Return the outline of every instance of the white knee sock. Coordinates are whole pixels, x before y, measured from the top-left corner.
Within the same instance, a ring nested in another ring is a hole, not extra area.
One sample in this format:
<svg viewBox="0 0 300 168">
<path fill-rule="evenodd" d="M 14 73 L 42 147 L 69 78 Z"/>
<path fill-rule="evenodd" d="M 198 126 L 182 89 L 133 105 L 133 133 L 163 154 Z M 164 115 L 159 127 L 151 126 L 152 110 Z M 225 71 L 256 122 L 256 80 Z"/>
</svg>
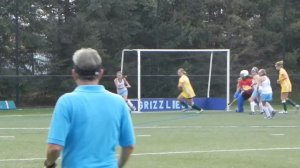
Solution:
<svg viewBox="0 0 300 168">
<path fill-rule="evenodd" d="M 263 110 L 264 110 L 267 117 L 270 117 L 271 115 L 271 114 L 267 106 L 263 106 Z"/>
<path fill-rule="evenodd" d="M 255 112 L 255 108 L 256 104 L 253 100 L 252 102 L 251 100 L 250 105 L 251 112 Z"/>
<path fill-rule="evenodd" d="M 129 99 L 128 98 L 127 103 L 131 110 L 135 111 L 136 109 Z"/>
<path fill-rule="evenodd" d="M 267 102 L 266 105 L 271 112 L 274 111 L 273 107 L 270 105 L 271 104 Z"/>
</svg>

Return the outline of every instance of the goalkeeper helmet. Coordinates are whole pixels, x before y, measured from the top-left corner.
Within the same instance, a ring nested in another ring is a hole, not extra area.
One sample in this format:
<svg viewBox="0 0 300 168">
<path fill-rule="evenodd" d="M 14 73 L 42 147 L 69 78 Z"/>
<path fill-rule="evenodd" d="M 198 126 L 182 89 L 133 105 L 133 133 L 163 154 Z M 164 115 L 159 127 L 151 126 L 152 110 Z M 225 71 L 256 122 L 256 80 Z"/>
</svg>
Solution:
<svg viewBox="0 0 300 168">
<path fill-rule="evenodd" d="M 240 73 L 240 77 L 245 77 L 249 75 L 249 74 L 248 70 L 242 70 Z"/>
</svg>

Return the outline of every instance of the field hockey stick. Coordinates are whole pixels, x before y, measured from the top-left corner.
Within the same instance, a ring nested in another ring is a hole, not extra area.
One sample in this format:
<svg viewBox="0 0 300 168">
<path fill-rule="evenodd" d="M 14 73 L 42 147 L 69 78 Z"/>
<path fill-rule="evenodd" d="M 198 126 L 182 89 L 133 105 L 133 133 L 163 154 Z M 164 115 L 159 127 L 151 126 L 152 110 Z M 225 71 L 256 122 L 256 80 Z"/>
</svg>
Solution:
<svg viewBox="0 0 300 168">
<path fill-rule="evenodd" d="M 127 75 L 125 75 L 124 77 L 123 75 L 123 80 L 124 80 L 127 86 L 127 88 L 130 88 L 131 86 L 127 80 Z"/>
<path fill-rule="evenodd" d="M 235 99 L 234 99 L 228 104 L 227 105 L 229 108 L 236 100 L 237 102 L 237 98 Z"/>
<path fill-rule="evenodd" d="M 237 98 L 233 99 L 228 105 L 227 103 L 227 108 L 228 108 L 239 99 Z M 243 94 L 244 91 L 243 90 L 240 94 L 240 95 Z"/>
</svg>

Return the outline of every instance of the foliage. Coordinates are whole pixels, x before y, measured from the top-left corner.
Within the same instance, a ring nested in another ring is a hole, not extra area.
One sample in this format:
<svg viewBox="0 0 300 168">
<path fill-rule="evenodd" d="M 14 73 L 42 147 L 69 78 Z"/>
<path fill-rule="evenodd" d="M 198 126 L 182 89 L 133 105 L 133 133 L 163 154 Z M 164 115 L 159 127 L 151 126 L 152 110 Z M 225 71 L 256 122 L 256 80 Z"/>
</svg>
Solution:
<svg viewBox="0 0 300 168">
<path fill-rule="evenodd" d="M 274 62 L 283 58 L 283 45 L 285 37 L 286 54 L 284 58 L 289 72 L 294 73 L 299 72 L 300 66 L 300 51 L 299 47 L 300 33 L 299 11 L 300 5 L 299 0 L 288 0 L 286 6 L 286 21 L 284 26 L 283 22 L 284 0 L 205 0 L 201 1 L 193 0 L 104 0 L 100 1 L 94 0 L 64 0 L 50 1 L 42 0 L 38 1 L 30 0 L 1 0 L 0 5 L 0 75 L 12 74 L 15 70 L 16 65 L 15 30 L 15 14 L 19 11 L 20 30 L 19 67 L 20 75 L 68 75 L 72 67 L 72 55 L 76 49 L 83 47 L 91 47 L 97 49 L 103 58 L 106 75 L 114 75 L 120 67 L 120 51 L 125 48 L 231 48 L 232 73 L 236 74 L 242 69 L 249 68 L 253 66 L 264 67 L 275 74 L 273 66 Z M 48 78 L 34 84 L 21 80 L 20 85 L 26 90 L 21 95 L 28 95 L 29 86 L 43 90 L 54 95 L 58 95 L 74 86 L 66 79 L 55 80 Z M 13 93 L 10 88 L 16 85 L 12 82 L 0 82 L 2 96 L 12 98 Z M 170 60 L 174 66 L 181 66 L 181 60 Z M 197 74 L 202 73 L 194 67 L 193 73 Z M 16 7 L 16 1 L 20 3 L 17 11 Z M 168 74 L 170 70 L 160 70 Z M 166 84 L 162 84 L 162 88 L 168 88 Z M 162 63 L 156 65 L 169 66 Z M 152 62 L 146 60 L 146 64 Z M 189 64 L 187 59 L 185 65 Z M 47 87 L 40 87 L 47 84 Z"/>
</svg>

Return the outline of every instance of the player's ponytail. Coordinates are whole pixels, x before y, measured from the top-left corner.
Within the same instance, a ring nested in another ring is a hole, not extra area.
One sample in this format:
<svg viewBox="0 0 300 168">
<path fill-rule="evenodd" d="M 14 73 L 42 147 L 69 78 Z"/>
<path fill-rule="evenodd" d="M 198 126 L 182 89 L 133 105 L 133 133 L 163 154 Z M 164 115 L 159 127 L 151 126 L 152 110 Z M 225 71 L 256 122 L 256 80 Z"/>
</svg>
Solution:
<svg viewBox="0 0 300 168">
<path fill-rule="evenodd" d="M 279 61 L 274 64 L 277 66 L 283 67 L 283 62 L 284 64 L 283 60 Z"/>
<path fill-rule="evenodd" d="M 177 70 L 185 75 L 188 73 L 182 68 L 180 68 Z"/>
</svg>

